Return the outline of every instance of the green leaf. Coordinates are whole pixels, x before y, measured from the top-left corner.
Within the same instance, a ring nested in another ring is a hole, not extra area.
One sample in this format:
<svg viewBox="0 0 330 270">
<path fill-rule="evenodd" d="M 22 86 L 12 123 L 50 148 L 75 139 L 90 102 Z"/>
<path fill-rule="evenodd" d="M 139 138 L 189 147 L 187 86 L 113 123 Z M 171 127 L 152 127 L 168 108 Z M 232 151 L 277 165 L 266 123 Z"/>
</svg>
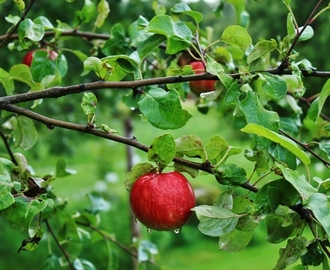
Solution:
<svg viewBox="0 0 330 270">
<path fill-rule="evenodd" d="M 174 165 L 174 170 L 180 172 L 184 172 L 188 173 L 191 177 L 196 178 L 199 174 L 199 170 L 186 165 L 185 165 L 175 162 Z"/>
<path fill-rule="evenodd" d="M 59 258 L 56 255 L 52 254 L 48 254 L 44 259 L 41 264 L 40 270 L 59 270 L 61 269 L 60 262 Z"/>
<path fill-rule="evenodd" d="M 140 262 L 144 262 L 150 260 L 152 260 L 154 255 L 158 254 L 158 250 L 156 245 L 151 242 L 146 240 L 143 240 L 139 242 L 138 249 L 138 261 Z"/>
<path fill-rule="evenodd" d="M 242 25 L 242 26 L 244 25 L 242 21 L 242 14 L 244 14 L 245 5 L 245 1 L 243 0 L 226 0 L 226 2 L 230 4 L 234 7 L 236 15 L 236 23 Z"/>
<path fill-rule="evenodd" d="M 96 15 L 97 13 L 97 9 L 95 3 L 90 0 L 86 0 L 83 2 L 85 2 L 83 7 L 82 10 L 79 10 L 75 12 L 75 20 L 74 25 L 77 26 L 81 25 L 83 23 L 87 23 L 91 21 Z"/>
<path fill-rule="evenodd" d="M 14 82 L 11 76 L 6 71 L 1 68 L 0 69 L 0 81 L 5 89 L 7 95 L 11 95 L 14 92 L 15 88 Z"/>
<path fill-rule="evenodd" d="M 11 119 L 14 127 L 13 134 L 14 132 L 15 143 L 15 147 L 20 147 L 24 150 L 27 150 L 34 146 L 38 139 L 38 134 L 35 128 L 34 124 L 32 120 L 26 117 L 22 116 L 16 116 Z"/>
<path fill-rule="evenodd" d="M 219 249 L 224 250 L 230 253 L 235 253 L 240 251 L 246 247 L 249 243 L 251 240 L 253 235 L 253 231 L 246 231 L 238 230 L 234 229 L 234 230 L 227 234 L 219 236 Z"/>
<path fill-rule="evenodd" d="M 261 213 L 265 214 L 274 213 L 280 204 L 290 207 L 302 202 L 301 201 L 301 197 L 297 190 L 296 190 L 292 184 L 284 179 L 278 179 L 280 180 L 275 180 L 268 183 L 261 187 L 261 188 L 258 192 L 255 197 L 255 203 L 256 207 Z"/>
<path fill-rule="evenodd" d="M 109 3 L 105 0 L 100 0 L 100 1 L 97 6 L 98 15 L 97 16 L 96 20 L 94 24 L 96 28 L 100 28 L 104 23 L 105 19 L 107 18 L 110 11 Z"/>
<path fill-rule="evenodd" d="M 246 172 L 243 168 L 239 167 L 235 164 L 221 164 L 214 172 L 216 179 L 219 183 L 223 185 L 236 186 L 240 185 L 246 182 Z"/>
<path fill-rule="evenodd" d="M 104 80 L 108 80 L 109 76 L 110 78 L 114 69 L 113 65 L 106 59 L 104 59 L 102 60 L 96 57 L 88 57 L 84 62 L 84 68 L 89 71 L 90 70 L 95 72 L 97 76 Z M 124 77 L 123 75 L 122 79 Z"/>
<path fill-rule="evenodd" d="M 196 212 L 196 215 L 200 222 L 198 228 L 202 233 L 209 236 L 216 237 L 230 233 L 235 227 L 239 218 L 243 215 L 239 215 L 226 208 L 222 208 L 217 206 L 201 205 L 191 209 Z"/>
<path fill-rule="evenodd" d="M 236 155 L 242 152 L 242 149 L 238 147 L 230 146 L 226 140 L 220 136 L 213 136 L 210 141 L 205 147 L 205 150 L 207 154 L 207 157 L 211 164 L 216 167 L 219 165 L 224 163 L 227 159 L 229 157 L 233 155 Z"/>
<path fill-rule="evenodd" d="M 36 50 L 33 55 L 33 59 L 31 63 L 31 68 L 30 66 L 32 76 L 35 82 L 40 82 L 48 75 L 54 75 L 58 72 L 61 78 L 65 76 L 68 70 L 68 66 L 67 61 L 64 55 L 62 54 L 56 55 L 56 59 L 54 59 L 52 53 L 44 50 Z M 61 81 L 60 79 L 59 82 Z"/>
<path fill-rule="evenodd" d="M 127 38 L 125 34 L 125 30 L 123 25 L 121 23 L 117 23 L 112 26 L 111 31 L 111 38 L 107 40 L 102 48 L 102 52 L 106 55 L 108 56 L 113 55 L 123 55 L 127 54 L 128 49 L 128 45 Z"/>
<path fill-rule="evenodd" d="M 247 51 L 252 45 L 252 39 L 250 35 L 248 33 L 246 29 L 241 26 L 236 25 L 232 25 L 232 26 L 227 27 L 222 34 L 221 39 L 222 41 L 235 47 L 236 47 L 240 48 L 243 52 Z"/>
<path fill-rule="evenodd" d="M 49 21 L 49 19 L 44 16 L 40 16 L 33 20 L 34 23 L 39 24 L 43 26 L 44 26 L 45 29 L 54 29 L 54 28 L 53 24 Z"/>
<path fill-rule="evenodd" d="M 44 90 L 44 86 L 40 83 L 37 83 L 33 80 L 30 68 L 26 65 L 22 64 L 17 64 L 19 65 L 15 65 L 9 70 L 10 78 L 22 82 L 30 86 L 32 91 Z"/>
<path fill-rule="evenodd" d="M 330 204 L 329 200 L 325 194 L 319 193 L 315 193 L 310 196 L 307 202 L 307 208 L 311 209 L 313 213 L 316 218 L 321 224 L 323 228 L 329 236 L 330 234 Z"/>
<path fill-rule="evenodd" d="M 192 35 L 191 31 L 182 21 L 178 21 L 174 22 L 170 16 L 166 15 L 157 15 L 151 20 L 149 24 L 145 29 L 146 32 L 151 32 L 157 34 L 163 35 L 167 38 L 166 49 L 166 54 L 175 54 L 185 49 L 191 45 Z"/>
<path fill-rule="evenodd" d="M 285 179 L 290 182 L 299 193 L 303 200 L 303 204 L 307 204 L 305 203 L 307 202 L 309 197 L 313 195 L 315 193 L 317 193 L 317 189 L 312 186 L 307 180 L 305 175 L 298 171 L 293 170 L 286 167 L 280 164 L 276 164 L 277 168 L 280 169 Z"/>
<path fill-rule="evenodd" d="M 184 135 L 179 138 L 175 140 L 176 146 L 176 155 L 180 157 L 187 156 L 187 157 L 196 158 L 200 158 L 204 162 L 206 159 L 205 151 L 201 139 L 196 135 L 191 134 L 193 135 Z"/>
<path fill-rule="evenodd" d="M 214 205 L 219 206 L 217 207 L 226 208 L 232 210 L 233 208 L 233 198 L 232 193 L 233 195 L 233 191 L 232 189 L 228 189 L 220 194 L 217 199 Z"/>
<path fill-rule="evenodd" d="M 251 64 L 254 61 L 260 58 L 273 51 L 277 46 L 277 42 L 273 39 L 269 40 L 264 40 L 260 41 L 256 44 L 255 45 L 251 53 L 248 55 L 247 60 L 247 64 Z"/>
<path fill-rule="evenodd" d="M 67 169 L 66 167 L 66 163 L 64 159 L 59 159 L 56 164 L 56 169 L 55 176 L 58 177 L 64 177 L 69 175 L 76 174 L 76 171 L 71 169 Z"/>
<path fill-rule="evenodd" d="M 309 25 L 307 25 L 307 26 L 301 35 L 300 35 L 298 40 L 301 41 L 305 41 L 312 38 L 314 34 L 314 32 L 313 28 Z M 299 32 L 303 30 L 301 29 L 304 27 L 299 27 Z"/>
<path fill-rule="evenodd" d="M 319 144 L 319 148 L 327 154 L 328 159 L 330 159 L 330 144 L 328 143 L 324 143 L 320 142 Z"/>
<path fill-rule="evenodd" d="M 15 199 L 13 195 L 12 194 L 12 190 L 15 184 L 15 183 L 11 181 L 11 174 L 15 166 L 11 161 L 4 158 L 0 158 L 0 211 L 6 208 L 15 203 Z"/>
<path fill-rule="evenodd" d="M 148 160 L 151 161 L 164 165 L 170 164 L 175 156 L 176 152 L 176 147 L 175 142 L 171 134 L 164 134 L 154 139 L 148 151 Z"/>
<path fill-rule="evenodd" d="M 299 158 L 303 163 L 303 164 L 307 165 L 311 162 L 309 158 L 294 142 L 287 138 L 273 131 L 268 129 L 265 127 L 255 124 L 251 123 L 246 126 L 242 129 L 240 129 L 244 132 L 257 134 L 256 135 L 264 137 L 272 141 L 277 143 L 283 147 L 287 149 Z"/>
<path fill-rule="evenodd" d="M 57 237 L 58 240 L 61 244 L 64 250 L 73 258 L 77 257 L 80 253 L 82 249 L 82 242 L 79 235 L 78 231 L 78 227 L 72 215 L 64 210 L 58 209 L 54 214 L 52 219 L 54 222 L 54 226 L 58 226 L 58 230 Z"/>
<path fill-rule="evenodd" d="M 294 224 L 292 223 L 288 223 L 288 221 L 283 217 L 273 214 L 268 214 L 265 219 L 265 223 L 267 230 L 267 240 L 268 242 L 277 244 L 285 240 L 289 237 L 290 237 L 295 228 Z"/>
<path fill-rule="evenodd" d="M 26 38 L 34 42 L 38 42 L 41 41 L 44 36 L 45 30 L 44 32 L 44 28 L 42 25 L 36 24 L 30 19 L 25 19 L 19 24 L 18 31 L 19 40 L 23 48 L 28 48 L 25 44 L 25 38 Z"/>
<path fill-rule="evenodd" d="M 7 220 L 11 222 L 11 223 L 15 225 L 23 228 L 28 229 L 33 219 L 40 211 L 44 210 L 47 206 L 48 205 L 47 200 L 40 200 L 38 199 L 34 200 L 30 200 L 26 197 L 25 196 L 15 197 L 15 203 L 3 210 L 3 212 Z"/>
<path fill-rule="evenodd" d="M 273 111 L 269 111 L 264 108 L 261 104 L 258 95 L 254 92 L 249 91 L 247 95 L 244 100 L 239 103 L 239 108 L 241 109 L 245 116 L 247 123 L 253 123 L 273 131 L 278 131 L 279 125 L 279 117 L 277 113 Z M 256 137 L 257 149 L 261 149 L 266 147 L 271 143 L 266 137 L 262 137 L 258 134 L 256 133 L 259 137 Z"/>
<path fill-rule="evenodd" d="M 130 45 L 133 47 L 137 47 L 149 37 L 153 35 L 152 33 L 146 33 L 144 30 L 144 29 L 149 23 L 147 19 L 140 15 L 138 19 L 128 26 L 128 33 L 130 41 Z M 166 41 L 166 36 L 165 39 Z M 142 56 L 141 59 L 143 58 Z"/>
<path fill-rule="evenodd" d="M 250 161 L 255 162 L 255 168 L 257 173 L 259 174 L 263 174 L 269 171 L 269 163 L 268 158 L 265 152 L 266 151 L 260 150 L 255 151 L 251 150 L 245 150 L 244 155 L 246 159 Z"/>
<path fill-rule="evenodd" d="M 93 192 L 88 193 L 88 197 L 92 205 L 89 209 L 88 207 L 89 212 L 95 214 L 96 214 L 101 211 L 108 211 L 110 208 L 110 203 L 103 198 L 98 192 L 93 191 Z"/>
<path fill-rule="evenodd" d="M 288 13 L 287 20 L 287 34 L 290 40 L 292 40 L 296 35 L 296 29 L 294 24 L 293 17 L 292 13 Z"/>
<path fill-rule="evenodd" d="M 24 12 L 25 6 L 25 2 L 22 0 L 15 0 L 13 1 L 22 13 L 23 10 Z"/>
<path fill-rule="evenodd" d="M 148 91 L 142 94 L 141 98 L 138 104 L 140 110 L 152 125 L 160 129 L 177 129 L 183 127 L 192 116 L 185 110 L 181 106 L 179 94 L 173 89 L 168 92 L 160 88 L 153 87 Z"/>
<path fill-rule="evenodd" d="M 130 191 L 131 187 L 138 178 L 150 172 L 155 171 L 155 166 L 150 163 L 139 163 L 137 164 L 131 168 L 131 170 L 127 173 L 125 182 L 124 183 L 127 190 Z"/>
<path fill-rule="evenodd" d="M 260 80 L 261 78 L 262 84 L 262 88 L 265 92 L 268 95 L 275 100 L 278 101 L 285 97 L 287 93 L 287 87 L 285 81 L 279 76 L 264 72 L 265 73 L 258 73 Z"/>
<path fill-rule="evenodd" d="M 196 11 L 192 11 L 188 5 L 184 3 L 177 3 L 172 9 L 171 7 L 171 12 L 173 13 L 180 14 L 184 14 L 188 16 L 189 16 L 194 19 L 197 24 L 201 22 L 203 18 L 203 17 L 201 13 Z"/>
<path fill-rule="evenodd" d="M 134 51 L 133 53 L 128 56 L 126 55 L 119 55 L 109 56 L 102 59 L 103 64 L 104 63 L 108 63 L 113 68 L 114 74 L 117 70 L 119 76 L 123 71 L 125 75 L 128 73 L 133 73 L 135 79 L 137 80 L 142 79 L 142 76 L 140 68 L 141 59 L 140 58 L 137 51 Z M 115 79 L 110 76 L 110 77 L 106 79 L 109 80 L 113 81 Z M 116 63 L 117 64 L 112 64 L 112 63 Z M 121 78 L 120 79 L 124 78 L 124 76 Z"/>
<path fill-rule="evenodd" d="M 290 168 L 292 169 L 296 169 L 298 164 L 296 155 L 287 149 L 276 143 L 272 143 L 268 148 L 268 152 L 276 161 L 280 163 L 285 164 Z"/>
<path fill-rule="evenodd" d="M 149 54 L 153 52 L 158 49 L 161 44 L 166 41 L 166 37 L 164 35 L 154 34 L 139 44 L 139 48 L 138 46 L 137 51 L 138 52 L 141 59 L 143 59 Z"/>
<path fill-rule="evenodd" d="M 320 249 L 318 246 L 318 243 L 312 243 L 306 248 L 308 249 L 307 253 L 302 256 L 301 258 L 302 264 L 306 266 L 306 265 L 317 266 L 321 264 L 324 260 L 328 260 L 325 255 Z M 323 267 L 324 270 L 328 268 Z"/>
<path fill-rule="evenodd" d="M 82 99 L 81 106 L 84 112 L 87 116 L 88 118 L 87 122 L 90 123 L 94 123 L 95 121 L 95 114 L 97 102 L 97 99 L 94 93 L 90 92 L 86 92 L 88 93 L 84 93 Z"/>
<path fill-rule="evenodd" d="M 310 109 L 308 111 L 308 116 L 312 121 L 316 122 L 318 117 L 320 114 L 324 106 L 326 100 L 330 94 L 330 80 L 329 78 L 323 86 L 319 96 L 317 99 L 315 99 L 311 105 Z"/>
<path fill-rule="evenodd" d="M 286 269 L 289 265 L 294 263 L 303 255 L 307 252 L 307 247 L 306 249 L 307 243 L 308 243 L 306 238 L 302 236 L 298 236 L 293 239 L 289 239 L 285 248 L 280 249 L 280 258 L 279 258 L 275 267 L 273 270 L 281 270 Z"/>
</svg>

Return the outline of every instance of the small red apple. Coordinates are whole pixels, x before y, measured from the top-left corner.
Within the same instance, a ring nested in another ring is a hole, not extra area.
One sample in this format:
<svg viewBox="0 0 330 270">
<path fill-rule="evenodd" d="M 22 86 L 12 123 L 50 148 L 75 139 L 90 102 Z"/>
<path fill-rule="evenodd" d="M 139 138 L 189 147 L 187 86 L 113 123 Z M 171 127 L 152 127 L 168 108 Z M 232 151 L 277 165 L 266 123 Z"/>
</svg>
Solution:
<svg viewBox="0 0 330 270">
<path fill-rule="evenodd" d="M 198 96 L 200 96 L 201 93 L 214 91 L 215 89 L 215 83 L 218 81 L 214 80 L 201 80 L 199 81 L 191 81 L 190 84 L 190 88 L 193 93 Z M 195 74 L 198 74 L 205 73 L 205 69 L 203 63 L 200 61 L 194 61 L 190 63 L 190 64 L 195 72 Z"/>
<path fill-rule="evenodd" d="M 34 53 L 38 50 L 33 50 L 28 52 L 27 52 L 25 56 L 23 58 L 22 63 L 30 67 L 33 59 Z M 48 58 L 53 61 L 55 61 L 58 56 L 57 52 L 53 51 L 54 50 L 38 49 L 40 50 L 47 51 L 48 53 Z"/>
<path fill-rule="evenodd" d="M 194 192 L 188 180 L 180 173 L 175 171 L 173 172 L 163 173 L 151 172 L 144 175 L 137 179 L 132 186 L 130 194 L 130 202 L 132 210 L 136 218 L 149 229 L 160 231 L 179 230 L 188 222 L 192 214 L 191 210 L 196 204 Z"/>
</svg>

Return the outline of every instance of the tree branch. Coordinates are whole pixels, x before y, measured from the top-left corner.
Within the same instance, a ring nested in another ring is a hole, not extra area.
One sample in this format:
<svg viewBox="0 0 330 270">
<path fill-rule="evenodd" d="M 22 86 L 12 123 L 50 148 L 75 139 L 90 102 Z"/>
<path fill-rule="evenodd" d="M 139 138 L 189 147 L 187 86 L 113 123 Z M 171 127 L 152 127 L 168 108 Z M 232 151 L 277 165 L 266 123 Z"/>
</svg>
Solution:
<svg viewBox="0 0 330 270">
<path fill-rule="evenodd" d="M 27 109 L 23 108 L 8 103 L 6 104 L 2 104 L 1 108 L 7 111 L 22 115 L 34 120 L 42 123 L 46 125 L 48 129 L 53 129 L 54 127 L 58 127 L 90 134 L 95 136 L 100 137 L 121 143 L 127 145 L 131 146 L 148 153 L 149 147 L 139 142 L 138 142 L 136 138 L 128 138 L 99 130 L 94 128 L 92 128 L 87 125 L 81 125 L 64 121 L 53 119 L 39 114 Z M 208 162 L 204 163 L 200 163 L 176 157 L 172 161 L 186 166 L 207 172 L 213 174 L 212 168 Z M 246 182 L 240 186 L 255 193 L 258 192 L 258 188 Z"/>
<path fill-rule="evenodd" d="M 202 74 L 179 76 L 174 76 L 154 78 L 134 81 L 120 81 L 116 82 L 100 81 L 77 85 L 62 87 L 58 86 L 39 91 L 31 92 L 9 96 L 0 97 L 0 108 L 3 108 L 4 105 L 8 103 L 13 104 L 47 98 L 56 98 L 72 94 L 93 90 L 108 88 L 114 88 L 125 89 L 130 88 L 132 89 L 152 85 L 167 84 L 203 80 L 217 80 L 218 77 L 209 73 L 204 73 Z M 325 78 L 330 77 L 330 71 L 316 71 L 310 72 L 303 70 L 301 71 L 305 77 L 310 76 Z M 292 70 L 286 70 L 282 71 L 277 68 L 259 72 L 266 72 L 279 75 L 292 75 Z M 241 74 L 238 73 L 227 74 L 235 79 L 240 78 Z"/>
<path fill-rule="evenodd" d="M 95 33 L 91 32 L 87 32 L 75 30 L 67 30 L 60 33 L 60 36 L 68 36 L 81 37 L 89 40 L 92 39 L 99 39 L 106 40 L 111 38 L 111 36 L 107 34 Z M 8 35 L 10 34 L 0 35 L 0 41 L 2 41 L 4 43 L 11 40 L 15 40 L 19 38 L 18 34 L 14 34 Z M 44 37 L 51 37 L 55 36 L 55 32 L 53 31 L 46 31 L 44 35 Z"/>
<path fill-rule="evenodd" d="M 28 13 L 32 7 L 35 1 L 36 0 L 31 0 L 28 6 L 25 10 L 17 24 L 11 29 L 9 33 L 1 37 L 5 37 L 2 40 L 1 44 L 0 42 L 0 49 L 8 40 L 12 39 L 11 38 L 17 30 L 19 26 L 19 25 L 25 18 Z M 17 40 L 18 36 L 18 34 L 16 38 Z"/>
</svg>

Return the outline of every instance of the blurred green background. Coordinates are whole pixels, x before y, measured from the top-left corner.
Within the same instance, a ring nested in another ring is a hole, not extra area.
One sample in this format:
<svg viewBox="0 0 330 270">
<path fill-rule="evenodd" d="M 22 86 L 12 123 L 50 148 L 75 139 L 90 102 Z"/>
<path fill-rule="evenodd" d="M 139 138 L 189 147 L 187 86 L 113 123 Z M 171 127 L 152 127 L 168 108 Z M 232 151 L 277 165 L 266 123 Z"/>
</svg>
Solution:
<svg viewBox="0 0 330 270">
<path fill-rule="evenodd" d="M 131 241 L 128 195 L 124 183 L 127 167 L 125 146 L 110 141 L 56 128 L 51 131 L 41 124 L 36 123 L 40 136 L 36 147 L 24 153 L 36 174 L 42 176 L 55 171 L 55 165 L 58 159 L 63 158 L 70 169 L 76 170 L 77 174 L 56 180 L 52 185 L 57 196 L 63 199 L 68 199 L 68 208 L 82 210 L 91 206 L 87 194 L 94 190 L 100 193 L 109 204 L 109 210 L 101 213 L 101 228 L 114 235 L 116 239 L 126 245 L 130 245 Z M 258 228 L 248 248 L 236 254 L 229 254 L 218 249 L 217 238 L 206 237 L 197 230 L 197 221 L 194 216 L 178 235 L 172 232 L 157 232 L 147 233 L 145 228 L 141 228 L 142 239 L 146 239 L 157 245 L 159 252 L 155 261 L 166 269 L 204 269 L 232 269 L 258 270 L 271 269 L 276 264 L 279 248 L 286 243 L 275 245 L 267 243 L 265 230 L 262 223 Z M 196 110 L 193 101 L 188 101 L 183 106 L 194 116 L 183 129 L 170 132 L 174 138 L 189 134 L 196 134 L 206 144 L 213 135 L 223 136 L 231 145 L 249 148 L 251 142 L 248 136 L 244 136 L 234 129 L 231 116 L 221 109 L 221 104 L 217 107 L 212 108 L 208 115 L 203 115 Z M 99 101 L 97 116 L 97 122 L 106 124 L 119 131 L 119 135 L 124 135 L 124 121 L 128 118 L 133 118 L 133 135 L 141 142 L 149 145 L 154 137 L 165 133 L 164 131 L 156 130 L 122 105 L 120 101 L 124 91 L 106 91 L 102 92 L 95 91 Z M 16 252 L 27 234 L 9 224 L 0 216 L 2 231 L 0 235 L 0 269 L 38 269 L 48 250 L 46 238 L 42 240 L 38 249 L 32 252 Z M 248 0 L 247 7 L 250 17 L 249 31 L 255 43 L 261 38 L 272 38 L 283 37 L 286 33 L 286 21 L 287 11 L 281 1 L 256 1 Z M 297 50 L 321 70 L 330 70 L 330 64 L 324 61 L 324 56 L 328 51 L 328 34 L 329 16 L 323 16 L 313 25 L 317 38 L 298 45 Z M 112 25 L 120 21 L 126 27 L 141 15 L 149 19 L 154 15 L 151 6 L 152 1 L 131 1 L 109 1 L 111 10 L 109 17 L 102 31 L 108 33 Z M 80 107 L 81 95 L 52 100 L 46 100 L 37 110 L 49 116 L 60 114 L 62 119 L 75 122 L 84 123 L 85 117 Z M 48 16 L 54 24 L 56 19 L 72 23 L 75 11 L 82 8 L 83 1 L 77 1 L 71 5 L 62 0 L 37 2 L 29 15 L 32 19 L 40 15 Z M 202 27 L 213 26 L 215 39 L 225 27 L 234 23 L 234 12 L 228 5 L 222 18 L 218 18 L 213 12 L 219 2 L 194 1 L 189 4 L 191 8 L 200 11 L 204 16 Z M 196 191 L 198 203 L 213 203 L 223 188 L 210 176 L 203 175 L 195 179 L 189 178 Z M 93 262 L 97 269 L 107 269 L 108 251 L 104 240 L 89 244 L 83 251 L 82 257 Z M 77 73 L 66 77 L 63 85 L 70 85 L 95 80 L 95 77 L 80 77 L 82 67 L 72 55 L 68 54 L 69 68 L 73 68 Z M 10 66 L 20 62 L 25 52 L 11 52 L 6 48 L 0 49 L 1 67 L 8 70 Z M 291 1 L 299 23 L 303 24 L 313 7 L 314 2 Z M 111 243 L 113 258 L 117 258 L 120 264 L 119 269 L 132 269 L 131 257 Z M 0 6 L 2 35 L 9 26 L 4 20 L 4 16 L 10 14 L 19 15 L 11 0 Z M 306 84 L 307 92 L 319 91 L 324 81 L 309 78 Z M 78 39 L 70 39 L 70 47 L 77 47 L 89 55 L 90 45 Z M 247 169 L 248 175 L 254 167 L 242 155 L 233 157 L 237 164 Z M 146 154 L 134 149 L 134 162 L 146 161 Z M 172 7 L 178 1 L 158 1 L 168 8 Z M 146 265 L 144 269 L 158 269 L 151 265 Z M 6 156 L 5 148 L 1 146 L 1 153 Z M 59 255 L 59 250 L 54 246 L 53 251 Z M 237 190 L 241 194 L 245 191 Z"/>
</svg>

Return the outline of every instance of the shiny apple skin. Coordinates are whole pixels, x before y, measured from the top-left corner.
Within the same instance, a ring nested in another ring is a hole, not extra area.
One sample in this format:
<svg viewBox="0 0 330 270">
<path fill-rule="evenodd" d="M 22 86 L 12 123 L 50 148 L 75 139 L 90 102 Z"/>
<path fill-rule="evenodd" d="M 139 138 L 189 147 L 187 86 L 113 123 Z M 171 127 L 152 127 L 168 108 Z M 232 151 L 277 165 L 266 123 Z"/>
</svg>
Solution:
<svg viewBox="0 0 330 270">
<path fill-rule="evenodd" d="M 215 83 L 218 81 L 214 80 L 201 80 L 199 81 L 192 81 L 188 84 L 190 85 L 190 89 L 196 96 L 200 96 L 201 93 L 214 91 L 215 89 Z M 195 74 L 198 74 L 205 73 L 205 69 L 203 63 L 200 61 L 193 61 L 195 62 L 191 62 L 190 64 L 195 72 Z"/>
<path fill-rule="evenodd" d="M 136 218 L 149 229 L 153 230 L 162 231 L 179 230 L 186 224 L 192 215 L 191 209 L 196 205 L 195 195 L 192 187 L 186 177 L 180 173 L 173 171 L 175 172 L 161 173 L 152 172 L 142 176 L 135 181 L 130 192 L 130 202 L 132 210 Z"/>
</svg>

